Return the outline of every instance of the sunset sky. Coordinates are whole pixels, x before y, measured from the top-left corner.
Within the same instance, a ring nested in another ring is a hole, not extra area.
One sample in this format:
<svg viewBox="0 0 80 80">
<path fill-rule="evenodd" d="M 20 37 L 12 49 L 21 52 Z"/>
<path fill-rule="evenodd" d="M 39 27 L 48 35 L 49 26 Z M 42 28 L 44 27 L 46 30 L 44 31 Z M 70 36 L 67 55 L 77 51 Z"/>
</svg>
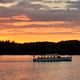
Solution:
<svg viewBox="0 0 80 80">
<path fill-rule="evenodd" d="M 28 42 L 45 41 L 50 41 L 57 42 L 63 40 L 80 40 L 80 0 L 0 0 L 0 40 L 8 40 L 18 42 Z"/>
</svg>

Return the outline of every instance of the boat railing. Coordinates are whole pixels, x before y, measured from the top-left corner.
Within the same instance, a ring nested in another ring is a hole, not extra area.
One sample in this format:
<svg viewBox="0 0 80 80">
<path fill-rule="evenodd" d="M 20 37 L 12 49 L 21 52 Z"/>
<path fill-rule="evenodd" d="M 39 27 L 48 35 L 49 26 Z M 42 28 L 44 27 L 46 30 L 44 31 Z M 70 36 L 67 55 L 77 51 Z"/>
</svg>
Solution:
<svg viewBox="0 0 80 80">
<path fill-rule="evenodd" d="M 48 59 L 61 58 L 72 58 L 72 56 L 67 56 L 55 55 L 38 55 L 37 57 L 33 56 L 33 59 Z"/>
</svg>

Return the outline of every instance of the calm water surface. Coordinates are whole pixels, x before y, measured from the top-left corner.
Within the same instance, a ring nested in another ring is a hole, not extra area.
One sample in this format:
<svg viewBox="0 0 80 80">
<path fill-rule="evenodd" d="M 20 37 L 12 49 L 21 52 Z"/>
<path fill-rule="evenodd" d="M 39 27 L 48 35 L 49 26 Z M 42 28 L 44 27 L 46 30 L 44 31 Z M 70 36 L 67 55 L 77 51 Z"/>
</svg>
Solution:
<svg viewBox="0 0 80 80">
<path fill-rule="evenodd" d="M 73 58 L 72 62 L 47 62 L 39 63 L 37 62 L 33 63 L 32 61 L 32 57 L 30 56 L 0 56 L 0 80 L 80 80 L 80 56 L 73 56 Z"/>
</svg>

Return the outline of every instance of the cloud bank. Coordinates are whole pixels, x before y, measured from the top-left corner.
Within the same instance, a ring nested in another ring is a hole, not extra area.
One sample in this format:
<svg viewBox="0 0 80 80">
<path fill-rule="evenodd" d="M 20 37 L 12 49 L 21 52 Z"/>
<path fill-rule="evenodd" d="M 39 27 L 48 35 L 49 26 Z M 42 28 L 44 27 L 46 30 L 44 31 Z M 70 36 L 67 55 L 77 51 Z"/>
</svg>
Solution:
<svg viewBox="0 0 80 80">
<path fill-rule="evenodd" d="M 19 34 L 17 33 L 26 34 L 51 34 L 49 35 L 58 34 L 80 34 L 79 32 L 80 30 L 80 1 L 78 0 L 57 0 L 59 1 L 53 0 L 0 0 L 0 30 L 4 31 L 9 34 L 14 33 Z M 41 33 L 37 32 L 39 28 L 41 32 L 44 27 L 44 29 L 48 28 L 53 30 L 53 32 L 50 30 L 44 33 L 44 31 Z M 61 31 L 63 30 L 64 27 L 65 29 L 65 31 L 69 29 L 73 30 L 71 31 L 65 32 Z M 28 32 L 28 29 L 32 31 Z M 10 30 L 10 32 L 6 31 L 9 30 Z M 34 28 L 34 30 L 31 29 Z M 57 28 L 56 29 L 56 30 L 53 29 Z M 25 32 L 23 31 L 26 30 Z M 2 31 L 1 33 L 3 33 Z"/>
</svg>

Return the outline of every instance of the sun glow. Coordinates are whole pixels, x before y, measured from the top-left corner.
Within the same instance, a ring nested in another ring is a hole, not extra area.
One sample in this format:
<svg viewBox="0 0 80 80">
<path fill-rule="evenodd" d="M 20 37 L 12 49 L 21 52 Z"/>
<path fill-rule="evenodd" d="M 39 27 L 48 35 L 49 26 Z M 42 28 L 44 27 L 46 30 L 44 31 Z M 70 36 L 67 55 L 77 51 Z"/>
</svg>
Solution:
<svg viewBox="0 0 80 80">
<path fill-rule="evenodd" d="M 25 28 L 19 29 L 12 29 L 2 30 L 0 33 L 0 40 L 9 40 L 21 43 L 25 42 L 29 42 L 44 41 L 53 41 L 57 42 L 63 40 L 67 40 L 71 39 L 75 40 L 73 39 L 78 39 L 79 41 L 80 37 L 79 38 L 80 34 L 80 33 L 75 34 L 76 32 L 76 31 L 70 28 L 65 29 L 67 28 L 46 28 L 42 27 L 44 28 L 31 28 L 23 29 Z"/>
</svg>

